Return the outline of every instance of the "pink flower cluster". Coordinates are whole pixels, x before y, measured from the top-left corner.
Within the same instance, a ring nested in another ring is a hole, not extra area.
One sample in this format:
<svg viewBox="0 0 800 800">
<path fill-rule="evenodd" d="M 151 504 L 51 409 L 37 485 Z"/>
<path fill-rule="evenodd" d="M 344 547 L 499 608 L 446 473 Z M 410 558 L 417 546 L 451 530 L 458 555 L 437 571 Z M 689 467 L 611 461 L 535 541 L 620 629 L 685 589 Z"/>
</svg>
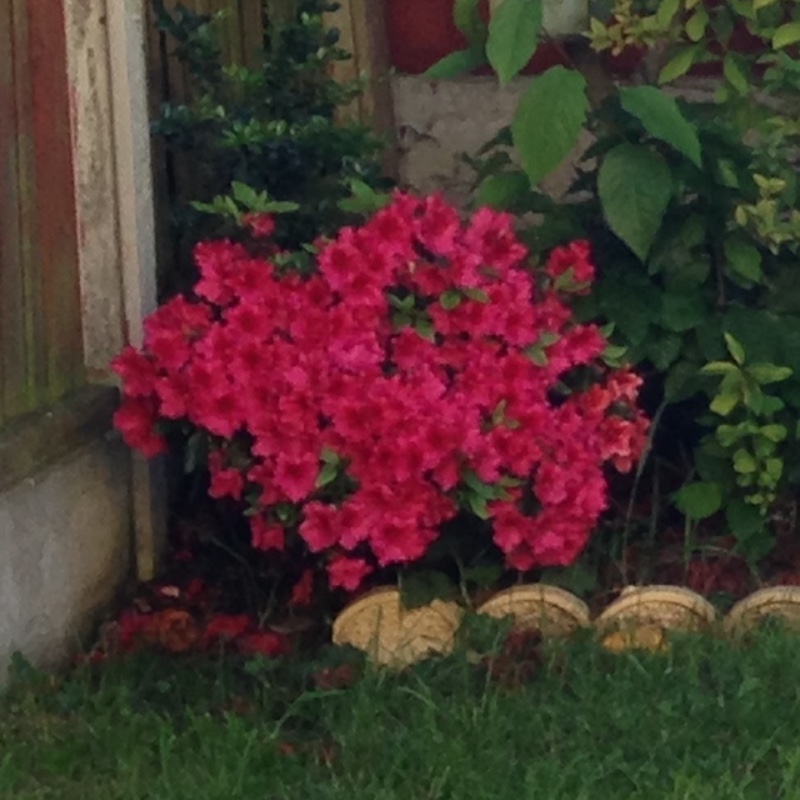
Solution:
<svg viewBox="0 0 800 800">
<path fill-rule="evenodd" d="M 151 457 L 166 447 L 158 431 L 167 420 L 188 422 L 212 438 L 210 495 L 219 498 L 258 497 L 250 519 L 255 547 L 282 550 L 288 536 L 299 535 L 312 553 L 326 554 L 330 583 L 353 591 L 376 566 L 411 563 L 423 557 L 444 524 L 466 505 L 493 522 L 494 540 L 513 569 L 569 563 L 579 555 L 607 502 L 606 462 L 628 470 L 644 446 L 647 422 L 635 408 L 639 379 L 628 371 L 607 369 L 599 359 L 608 343 L 595 325 L 576 325 L 562 296 L 565 290 L 585 291 L 594 276 L 588 245 L 580 241 L 554 251 L 544 269 L 533 270 L 507 216 L 484 208 L 466 223 L 438 196 L 420 199 L 398 193 L 392 204 L 359 228 L 344 228 L 335 240 L 320 244 L 314 276 L 280 275 L 272 264 L 227 241 L 201 243 L 195 254 L 201 275 L 193 298 L 176 297 L 148 318 L 143 351 L 127 348 L 114 363 L 126 395 L 115 421 L 128 443 Z M 582 367 L 594 377 L 589 389 L 568 386 L 568 377 Z M 285 508 L 292 508 L 298 527 L 284 530 Z"/>
</svg>

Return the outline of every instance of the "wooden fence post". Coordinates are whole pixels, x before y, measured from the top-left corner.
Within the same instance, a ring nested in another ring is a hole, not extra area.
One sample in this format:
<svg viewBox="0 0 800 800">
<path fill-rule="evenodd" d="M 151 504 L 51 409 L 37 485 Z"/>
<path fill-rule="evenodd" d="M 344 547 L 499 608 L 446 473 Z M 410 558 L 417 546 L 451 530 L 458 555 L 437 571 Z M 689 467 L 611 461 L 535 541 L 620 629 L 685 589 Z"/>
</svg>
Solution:
<svg viewBox="0 0 800 800">
<path fill-rule="evenodd" d="M 340 9 L 330 15 L 329 24 L 341 30 L 341 46 L 352 53 L 352 60 L 337 63 L 334 73 L 336 79 L 343 82 L 364 80 L 364 93 L 352 107 L 345 112 L 346 118 L 355 119 L 370 126 L 387 140 L 384 167 L 388 174 L 396 176 L 398 167 L 399 155 L 397 146 L 393 99 L 391 85 L 391 71 L 383 0 L 340 0 Z"/>
</svg>

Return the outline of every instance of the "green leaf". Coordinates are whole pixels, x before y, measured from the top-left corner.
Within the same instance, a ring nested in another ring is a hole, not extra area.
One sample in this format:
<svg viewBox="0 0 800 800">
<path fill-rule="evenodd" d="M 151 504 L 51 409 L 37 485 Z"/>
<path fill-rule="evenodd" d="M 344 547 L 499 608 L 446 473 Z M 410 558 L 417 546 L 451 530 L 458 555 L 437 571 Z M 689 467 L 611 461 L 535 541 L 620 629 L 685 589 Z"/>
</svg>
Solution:
<svg viewBox="0 0 800 800">
<path fill-rule="evenodd" d="M 458 291 L 452 290 L 447 290 L 439 298 L 440 305 L 446 310 L 451 310 L 457 307 L 461 303 L 462 297 Z"/>
<path fill-rule="evenodd" d="M 624 109 L 639 120 L 650 135 L 666 143 L 687 157 L 697 166 L 701 166 L 701 147 L 696 128 L 685 118 L 676 101 L 662 90 L 652 86 L 639 86 L 620 89 L 620 99 Z"/>
<path fill-rule="evenodd" d="M 748 504 L 743 499 L 737 498 L 729 503 L 726 508 L 726 518 L 732 534 L 738 539 L 749 537 L 763 529 L 766 521 L 757 508 Z"/>
<path fill-rule="evenodd" d="M 754 457 L 745 448 L 741 448 L 733 454 L 733 461 L 735 472 L 742 474 L 751 474 L 756 472 L 758 468 L 758 464 Z"/>
<path fill-rule="evenodd" d="M 709 517 L 719 511 L 722 505 L 722 493 L 719 485 L 715 482 L 708 482 L 702 481 L 692 483 L 685 486 L 677 492 L 674 499 L 677 506 L 683 513 L 695 520 L 701 520 Z"/>
<path fill-rule="evenodd" d="M 398 310 L 407 312 L 412 310 L 414 306 L 416 297 L 412 294 L 408 294 L 402 299 L 391 293 L 388 294 L 388 299 L 391 305 Z"/>
<path fill-rule="evenodd" d="M 724 448 L 729 448 L 747 435 L 746 431 L 742 429 L 742 425 L 723 425 L 718 426 L 716 430 L 716 439 Z"/>
<path fill-rule="evenodd" d="M 666 378 L 664 391 L 665 395 L 665 399 L 671 403 L 675 403 L 692 395 L 696 389 L 694 380 L 698 370 L 698 366 L 690 361 L 679 361 L 670 368 Z"/>
<path fill-rule="evenodd" d="M 659 26 L 665 27 L 670 24 L 679 10 L 680 6 L 680 0 L 661 0 L 658 5 L 656 16 Z"/>
<path fill-rule="evenodd" d="M 486 499 L 494 499 L 497 493 L 494 486 L 484 483 L 472 470 L 466 469 L 461 476 L 464 483 L 476 496 Z"/>
<path fill-rule="evenodd" d="M 676 54 L 663 68 L 659 76 L 659 83 L 664 84 L 674 81 L 686 74 L 694 64 L 699 54 L 698 48 L 694 47 L 687 47 Z"/>
<path fill-rule="evenodd" d="M 315 483 L 315 488 L 322 488 L 332 483 L 336 478 L 338 474 L 338 463 L 324 463 L 324 464 Z"/>
<path fill-rule="evenodd" d="M 259 194 L 250 186 L 241 182 L 233 181 L 231 187 L 233 197 L 238 203 L 252 209 L 259 204 Z"/>
<path fill-rule="evenodd" d="M 491 588 L 495 587 L 498 582 L 502 577 L 503 573 L 502 567 L 498 565 L 485 565 L 481 566 L 474 566 L 465 568 L 462 573 L 462 577 L 464 581 L 485 589 Z"/>
<path fill-rule="evenodd" d="M 408 609 L 421 607 L 429 604 L 436 599 L 445 600 L 451 600 L 458 595 L 458 588 L 442 571 L 426 570 L 412 573 L 403 577 L 400 585 L 401 601 L 403 607 Z"/>
<path fill-rule="evenodd" d="M 784 425 L 774 424 L 764 426 L 759 429 L 759 433 L 770 441 L 776 443 L 783 441 L 787 438 L 788 434 L 787 428 Z"/>
<path fill-rule="evenodd" d="M 414 327 L 418 335 L 422 338 L 433 343 L 435 340 L 435 330 L 430 319 L 424 318 L 420 318 L 415 323 Z"/>
<path fill-rule="evenodd" d="M 759 363 L 748 366 L 746 371 L 758 384 L 765 385 L 785 381 L 793 374 L 793 370 L 789 367 L 779 366 L 769 363 Z"/>
<path fill-rule="evenodd" d="M 780 398 L 767 395 L 763 395 L 761 413 L 764 416 L 769 417 L 785 408 L 785 403 Z"/>
<path fill-rule="evenodd" d="M 689 293 L 666 293 L 662 299 L 662 323 L 667 329 L 677 332 L 682 332 L 693 329 L 702 323 L 706 316 L 707 308 L 702 296 L 697 292 Z"/>
<path fill-rule="evenodd" d="M 425 72 L 423 77 L 430 80 L 445 80 L 452 79 L 471 72 L 485 63 L 485 55 L 482 48 L 471 48 L 453 52 L 434 64 Z"/>
<path fill-rule="evenodd" d="M 543 347 L 540 343 L 536 343 L 525 349 L 524 354 L 537 366 L 542 367 L 546 367 L 549 361 Z"/>
<path fill-rule="evenodd" d="M 685 27 L 686 33 L 689 39 L 694 42 L 698 42 L 703 39 L 709 20 L 709 15 L 705 8 L 701 6 L 692 16 L 687 22 Z"/>
<path fill-rule="evenodd" d="M 489 176 L 479 185 L 476 198 L 479 205 L 486 206 L 501 210 L 512 210 L 531 190 L 530 182 L 527 176 L 522 172 L 508 172 Z"/>
<path fill-rule="evenodd" d="M 641 260 L 645 260 L 660 228 L 673 191 L 671 173 L 663 157 L 646 147 L 627 143 L 618 146 L 608 153 L 599 171 L 598 182 L 599 194 L 605 217 L 611 229 Z M 687 328 L 671 328 L 679 331 Z"/>
<path fill-rule="evenodd" d="M 796 21 L 783 24 L 775 31 L 772 41 L 772 45 L 774 49 L 781 49 L 800 42 L 800 22 Z"/>
<path fill-rule="evenodd" d="M 742 67 L 738 58 L 735 55 L 728 53 L 723 60 L 723 74 L 725 78 L 738 93 L 743 94 L 747 94 L 750 88 L 750 82 Z"/>
<path fill-rule="evenodd" d="M 470 45 L 475 45 L 480 44 L 485 40 L 486 26 L 480 16 L 478 0 L 454 0 L 453 13 L 453 19 L 457 28 L 465 37 Z"/>
<path fill-rule="evenodd" d="M 779 458 L 774 457 L 772 458 L 767 458 L 764 463 L 764 467 L 765 473 L 777 484 L 783 473 L 783 460 Z"/>
<path fill-rule="evenodd" d="M 372 187 L 360 180 L 352 180 L 349 184 L 352 196 L 339 201 L 339 208 L 349 213 L 364 214 L 371 214 L 383 208 L 391 202 L 391 198 L 389 194 L 376 192 Z"/>
<path fill-rule="evenodd" d="M 488 510 L 486 499 L 474 494 L 470 494 L 468 497 L 468 501 L 469 507 L 473 514 L 482 520 L 486 520 L 490 518 L 490 514 Z"/>
<path fill-rule="evenodd" d="M 724 337 L 728 351 L 737 365 L 741 367 L 745 361 L 745 352 L 743 347 L 734 336 L 727 332 L 724 332 Z"/>
<path fill-rule="evenodd" d="M 501 84 L 505 85 L 525 67 L 535 52 L 542 23 L 543 7 L 543 0 L 503 0 L 494 11 L 490 21 L 486 52 L 489 62 L 497 74 Z"/>
<path fill-rule="evenodd" d="M 320 456 L 322 461 L 326 464 L 338 464 L 340 460 L 339 454 L 327 447 L 323 448 Z"/>
<path fill-rule="evenodd" d="M 661 371 L 666 370 L 678 357 L 680 353 L 683 340 L 681 336 L 673 333 L 659 331 L 658 335 L 649 342 L 647 348 L 647 356 L 656 368 Z"/>
<path fill-rule="evenodd" d="M 585 91 L 586 81 L 579 72 L 556 66 L 530 81 L 530 85 L 519 103 L 512 125 L 513 140 L 531 184 L 535 185 L 561 164 L 577 142 L 580 133 L 586 123 L 589 106 Z"/>
<path fill-rule="evenodd" d="M 763 278 L 762 267 L 762 259 L 761 254 L 757 248 L 739 238 L 727 238 L 724 245 L 724 252 L 729 268 L 734 272 L 752 282 L 758 282 Z"/>
<path fill-rule="evenodd" d="M 702 374 L 715 375 L 724 375 L 739 372 L 737 366 L 729 362 L 721 362 L 711 362 L 703 366 L 700 371 Z"/>
<path fill-rule="evenodd" d="M 279 214 L 296 212 L 300 208 L 299 204 L 291 201 L 269 201 L 263 205 L 261 210 L 265 212 Z"/>
<path fill-rule="evenodd" d="M 710 409 L 715 413 L 724 417 L 728 416 L 738 404 L 740 399 L 738 393 L 728 392 L 722 392 L 714 397 L 710 404 Z"/>
<path fill-rule="evenodd" d="M 462 288 L 462 293 L 469 299 L 482 304 L 485 304 L 489 302 L 489 296 L 482 290 L 470 287 Z"/>
<path fill-rule="evenodd" d="M 608 345 L 602 353 L 601 357 L 608 366 L 617 367 L 622 365 L 624 357 L 628 352 L 628 348 L 624 346 Z"/>
</svg>

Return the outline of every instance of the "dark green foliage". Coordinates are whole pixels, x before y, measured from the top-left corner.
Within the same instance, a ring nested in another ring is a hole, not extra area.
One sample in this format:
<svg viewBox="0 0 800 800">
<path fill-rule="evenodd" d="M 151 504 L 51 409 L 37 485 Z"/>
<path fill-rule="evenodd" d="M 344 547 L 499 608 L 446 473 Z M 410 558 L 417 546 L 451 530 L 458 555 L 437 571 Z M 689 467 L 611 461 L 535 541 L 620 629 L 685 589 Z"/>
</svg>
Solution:
<svg viewBox="0 0 800 800">
<path fill-rule="evenodd" d="M 800 135 L 800 61 L 793 46 L 800 40 L 800 5 L 784 0 L 725 0 L 711 5 L 689 0 L 611 0 L 592 4 L 591 34 L 581 39 L 583 59 L 532 78 L 511 126 L 473 158 L 478 202 L 520 213 L 538 212 L 541 222 L 523 234 L 533 250 L 540 253 L 572 238 L 589 238 L 599 270 L 595 290 L 579 307 L 580 318 L 614 326 L 613 344 L 626 348 L 626 357 L 645 377 L 649 410 L 669 429 L 655 432 L 655 459 L 668 459 L 687 485 L 671 487 L 675 504 L 691 523 L 724 512 L 721 523 L 737 535 L 742 553 L 757 561 L 773 543 L 769 530 L 776 507 L 800 486 L 800 297 L 796 270 L 800 245 L 800 205 L 795 166 Z M 595 139 L 584 156 L 566 202 L 554 202 L 536 187 L 574 148 L 582 131 Z M 721 76 L 712 91 L 678 99 L 664 87 L 700 64 L 714 66 Z M 618 81 L 604 68 L 603 54 L 629 51 L 632 46 L 647 52 L 632 81 Z M 495 50 L 520 47 L 512 33 L 494 17 L 487 35 Z M 751 53 L 738 52 L 733 40 L 744 33 L 762 45 Z M 527 0 L 528 13 L 535 14 L 539 0 Z M 459 0 L 458 6 L 476 6 L 476 0 Z M 510 75 L 494 65 L 502 82 Z"/>
<path fill-rule="evenodd" d="M 165 104 L 153 125 L 154 133 L 164 140 L 176 180 L 181 184 L 172 212 L 172 221 L 183 247 L 183 254 L 198 239 L 232 232 L 231 225 L 192 206 L 192 202 L 210 203 L 216 197 L 230 194 L 233 181 L 250 187 L 257 193 L 266 192 L 271 201 L 297 203 L 297 210 L 277 217 L 276 243 L 292 251 L 322 235 L 333 232 L 349 218 L 338 203 L 351 195 L 350 184 L 354 179 L 373 187 L 380 186 L 380 141 L 365 125 L 336 123 L 336 112 L 358 96 L 358 84 L 341 84 L 330 77 L 333 64 L 351 57 L 339 45 L 339 31 L 323 26 L 323 14 L 338 7 L 325 0 L 297 0 L 294 13 L 288 22 L 269 22 L 264 11 L 264 49 L 252 55 L 251 65 L 226 65 L 217 38 L 217 19 L 180 6 L 170 13 L 161 0 L 152 0 L 158 29 L 164 33 L 173 58 L 178 59 L 189 75 L 189 96 L 185 104 Z"/>
</svg>

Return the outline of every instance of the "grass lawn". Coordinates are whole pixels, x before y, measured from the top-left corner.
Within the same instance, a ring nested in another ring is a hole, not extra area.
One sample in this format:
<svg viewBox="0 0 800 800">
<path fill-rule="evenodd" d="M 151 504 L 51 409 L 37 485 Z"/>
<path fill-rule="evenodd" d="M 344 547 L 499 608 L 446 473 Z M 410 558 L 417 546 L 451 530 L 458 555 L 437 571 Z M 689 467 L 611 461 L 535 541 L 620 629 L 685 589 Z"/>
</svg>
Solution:
<svg viewBox="0 0 800 800">
<path fill-rule="evenodd" d="M 236 661 L 230 658 L 182 659 L 143 655 L 99 668 L 82 668 L 58 680 L 18 667 L 14 687 L 0 698 L 0 797 L 17 800 L 238 800 L 500 800 L 659 799 L 800 798 L 800 639 L 769 630 L 741 648 L 710 638 L 676 640 L 668 653 L 607 654 L 588 640 L 550 646 L 525 683 L 513 687 L 488 679 L 487 670 L 460 656 L 428 662 L 399 675 L 370 672 L 347 688 L 313 688 L 321 665 L 303 661 Z"/>
</svg>

